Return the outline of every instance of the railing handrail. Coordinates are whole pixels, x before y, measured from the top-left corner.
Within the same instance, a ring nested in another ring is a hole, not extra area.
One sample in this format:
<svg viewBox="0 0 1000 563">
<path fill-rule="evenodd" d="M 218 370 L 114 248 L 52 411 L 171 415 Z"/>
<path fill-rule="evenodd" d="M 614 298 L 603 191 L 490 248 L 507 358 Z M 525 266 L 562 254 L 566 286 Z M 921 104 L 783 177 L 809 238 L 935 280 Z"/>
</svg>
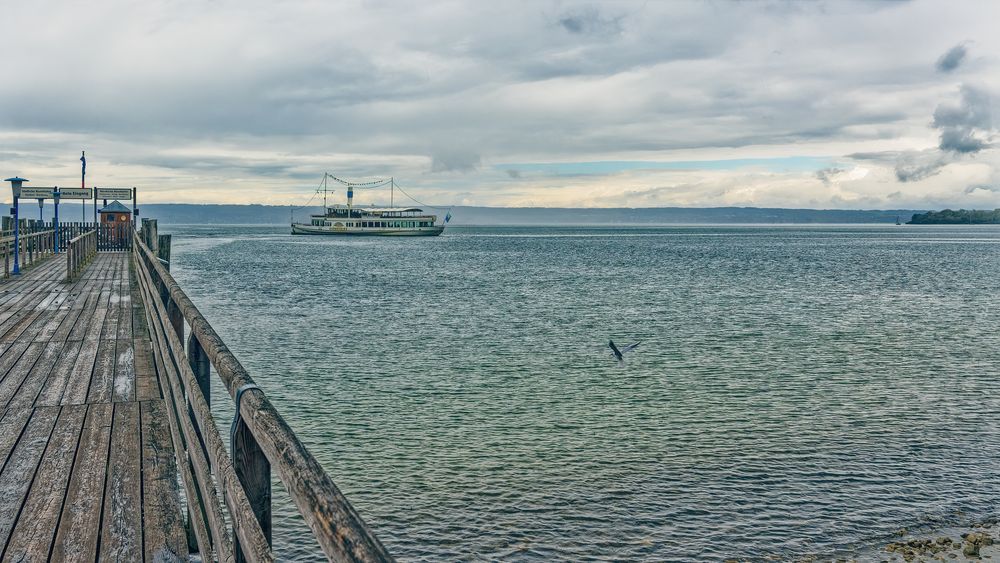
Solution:
<svg viewBox="0 0 1000 563">
<path fill-rule="evenodd" d="M 277 469 L 279 477 L 328 558 L 335 561 L 393 561 L 392 557 L 273 405 L 235 356 L 162 264 L 136 233 L 133 237 L 133 248 L 142 259 L 137 261 L 147 277 L 154 272 L 172 305 L 177 308 L 233 399 L 240 389 L 252 385 L 255 392 L 244 392 L 239 408 L 242 420 L 271 465 Z M 162 320 L 168 307 L 161 301 L 156 307 Z M 187 391 L 200 396 L 197 386 Z"/>
<path fill-rule="evenodd" d="M 73 238 L 66 244 L 67 266 L 66 282 L 70 282 L 77 278 L 83 270 L 97 254 L 97 242 L 96 229 L 83 233 Z"/>
<path fill-rule="evenodd" d="M 96 235 L 96 229 L 94 229 L 81 234 L 69 240 L 67 244 L 73 244 L 79 241 L 85 237 L 92 236 Z"/>
<path fill-rule="evenodd" d="M 36 237 L 50 234 L 54 233 L 54 229 L 50 229 L 48 230 L 31 232 L 23 233 L 19 234 L 19 238 L 24 239 L 32 237 Z M 8 242 L 12 242 L 15 240 L 14 236 L 9 236 L 0 238 L 0 243 Z"/>
</svg>

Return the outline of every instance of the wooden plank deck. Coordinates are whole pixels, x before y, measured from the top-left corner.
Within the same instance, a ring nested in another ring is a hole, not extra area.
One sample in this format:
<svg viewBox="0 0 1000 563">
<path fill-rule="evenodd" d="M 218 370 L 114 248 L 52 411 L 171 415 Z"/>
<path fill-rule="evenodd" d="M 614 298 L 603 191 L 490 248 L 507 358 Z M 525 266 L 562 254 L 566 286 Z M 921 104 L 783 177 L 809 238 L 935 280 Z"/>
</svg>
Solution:
<svg viewBox="0 0 1000 563">
<path fill-rule="evenodd" d="M 0 561 L 170 561 L 187 559 L 187 543 L 182 520 L 174 454 L 161 389 L 152 363 L 148 330 L 129 264 L 129 253 L 100 253 L 75 283 L 65 284 L 65 256 L 53 257 L 19 277 L 0 283 Z"/>
</svg>

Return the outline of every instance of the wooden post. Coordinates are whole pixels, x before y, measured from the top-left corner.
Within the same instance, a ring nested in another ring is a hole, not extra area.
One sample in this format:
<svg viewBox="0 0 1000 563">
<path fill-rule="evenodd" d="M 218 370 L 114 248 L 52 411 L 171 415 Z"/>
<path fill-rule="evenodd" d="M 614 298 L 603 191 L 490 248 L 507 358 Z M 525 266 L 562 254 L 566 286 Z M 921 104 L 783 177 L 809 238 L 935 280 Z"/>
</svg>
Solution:
<svg viewBox="0 0 1000 563">
<path fill-rule="evenodd" d="M 161 295 L 164 299 L 169 319 L 180 341 L 184 342 L 184 320 L 183 313 L 173 300 L 169 298 L 169 293 L 164 286 L 161 290 Z M 158 258 L 166 262 L 163 266 L 169 271 L 171 244 L 171 235 L 158 235 L 155 254 Z M 154 232 L 156 227 L 156 221 L 152 220 Z"/>
<path fill-rule="evenodd" d="M 208 406 L 211 407 L 211 387 L 210 376 L 211 364 L 208 357 L 196 336 L 192 333 L 188 338 L 187 353 L 188 361 L 203 396 Z M 189 499 L 187 533 L 189 549 L 194 552 L 198 551 L 197 541 L 191 521 L 191 508 Z M 193 427 L 198 438 L 199 444 L 207 457 L 209 452 L 205 445 L 204 438 L 201 434 L 200 426 L 196 423 Z M 196 421 L 192 406 L 189 400 L 188 405 L 188 415 Z M 201 505 L 193 509 L 205 511 Z M 203 502 L 199 496 L 198 501 L 199 505 Z"/>
<path fill-rule="evenodd" d="M 158 255 L 158 248 L 159 242 L 157 220 L 153 219 L 145 221 L 144 231 L 146 238 L 145 242 L 154 255 Z"/>
<path fill-rule="evenodd" d="M 272 540 L 271 476 L 270 464 L 249 429 L 241 419 L 235 433 L 232 456 L 236 474 L 245 491 L 256 518 L 269 545 L 273 545 Z M 234 537 L 234 542 L 236 561 L 241 563 L 246 561 L 239 544 L 239 539 Z"/>
</svg>

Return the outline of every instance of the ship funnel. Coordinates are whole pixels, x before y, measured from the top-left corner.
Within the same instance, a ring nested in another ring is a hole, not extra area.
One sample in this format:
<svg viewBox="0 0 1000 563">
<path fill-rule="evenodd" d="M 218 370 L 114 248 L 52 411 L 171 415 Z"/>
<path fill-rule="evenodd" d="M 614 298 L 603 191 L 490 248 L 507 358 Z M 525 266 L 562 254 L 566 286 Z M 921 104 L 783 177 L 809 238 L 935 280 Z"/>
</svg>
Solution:
<svg viewBox="0 0 1000 563">
<path fill-rule="evenodd" d="M 353 187 L 349 185 L 347 189 L 347 205 L 349 209 L 350 209 L 352 205 L 353 195 Z"/>
</svg>

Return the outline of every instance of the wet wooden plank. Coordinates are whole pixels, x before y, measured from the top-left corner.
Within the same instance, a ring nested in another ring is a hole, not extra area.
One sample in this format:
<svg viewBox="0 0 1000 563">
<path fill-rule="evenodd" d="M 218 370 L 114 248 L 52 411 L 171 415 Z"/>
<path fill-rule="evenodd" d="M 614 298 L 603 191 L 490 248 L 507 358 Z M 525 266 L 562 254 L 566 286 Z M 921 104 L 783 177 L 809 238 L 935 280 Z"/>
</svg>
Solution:
<svg viewBox="0 0 1000 563">
<path fill-rule="evenodd" d="M 21 308 L 0 325 L 0 340 L 16 340 L 28 326 L 42 313 L 42 309 L 39 309 L 40 304 L 49 296 L 45 293 L 31 294 L 28 300 L 22 304 Z"/>
<path fill-rule="evenodd" d="M 83 334 L 83 339 L 95 340 L 99 340 L 102 333 L 104 323 L 108 312 L 108 308 L 97 307 L 91 315 L 89 325 L 85 330 Z"/>
<path fill-rule="evenodd" d="M 109 402 L 112 398 L 112 389 L 116 362 L 115 349 L 117 343 L 113 340 L 100 340 L 89 391 L 87 397 L 88 402 Z"/>
<path fill-rule="evenodd" d="M 81 404 L 86 402 L 92 379 L 100 341 L 94 340 L 82 340 L 80 351 L 75 362 L 61 402 L 65 404 Z"/>
<path fill-rule="evenodd" d="M 118 329 L 123 310 L 121 306 L 114 303 L 107 311 L 107 316 L 104 322 L 101 338 L 113 340 L 117 339 L 118 335 Z"/>
<path fill-rule="evenodd" d="M 59 407 L 47 407 L 35 409 L 26 427 L 0 475 L 0 545 L 6 544 L 15 525 L 17 517 L 29 488 L 58 415 Z"/>
<path fill-rule="evenodd" d="M 142 429 L 143 489 L 142 505 L 144 546 L 146 561 L 168 561 L 187 559 L 187 539 L 181 510 L 177 479 L 177 469 L 163 400 L 140 402 Z"/>
<path fill-rule="evenodd" d="M 0 468 L 5 464 L 11 452 L 19 439 L 21 434 L 34 409 L 23 409 L 19 410 L 7 409 L 0 421 Z"/>
<path fill-rule="evenodd" d="M 140 401 L 159 398 L 162 397 L 156 378 L 156 374 L 149 340 L 141 338 L 135 338 L 133 342 L 135 357 L 136 389 L 136 400 Z"/>
<path fill-rule="evenodd" d="M 35 404 L 40 406 L 60 404 L 63 395 L 70 381 L 74 366 L 79 355 L 82 343 L 81 341 L 72 341 L 64 344 L 59 358 L 51 371 L 36 400 Z"/>
<path fill-rule="evenodd" d="M 10 342 L 6 348 L 0 356 L 0 383 L 4 380 L 10 372 L 13 367 L 20 359 L 24 352 L 28 347 L 30 343 L 26 342 Z"/>
<path fill-rule="evenodd" d="M 127 401 L 134 401 L 136 392 L 136 381 L 135 356 L 132 341 L 123 339 L 117 342 L 116 349 L 116 361 L 114 373 L 114 383 L 112 391 L 112 400 L 116 402 Z"/>
<path fill-rule="evenodd" d="M 86 314 L 81 309 L 71 308 L 55 331 L 53 331 L 49 339 L 53 341 L 65 341 L 69 339 L 69 335 L 72 330 L 77 324 L 80 319 L 86 319 Z"/>
<path fill-rule="evenodd" d="M 142 559 L 142 513 L 140 509 L 141 495 L 139 404 L 133 403 L 116 403 L 114 409 L 114 425 L 112 433 L 100 547 L 100 559 L 110 561 L 137 561 Z"/>
<path fill-rule="evenodd" d="M 25 351 L 0 383 L 0 407 L 4 407 L 12 400 L 14 396 L 19 390 L 23 382 L 27 378 L 46 345 L 45 343 L 37 342 L 30 343 Z"/>
<path fill-rule="evenodd" d="M 55 536 L 82 428 L 88 407 L 79 405 L 65 407 L 60 412 L 32 485 L 4 554 L 4 561 L 39 562 L 48 560 L 50 549 Z"/>
<path fill-rule="evenodd" d="M 55 342 L 49 342 L 45 343 L 39 342 L 44 348 L 38 359 L 30 369 L 29 373 L 12 399 L 7 403 L 8 407 L 28 407 L 33 406 L 40 391 L 57 361 L 62 351 L 63 343 Z M 0 405 L 3 405 L 3 395 L 0 393 Z"/>
<path fill-rule="evenodd" d="M 81 435 L 72 473 L 52 551 L 52 561 L 95 561 L 99 534 L 112 423 L 112 404 L 97 404 L 88 406 L 87 418 Z"/>
</svg>

